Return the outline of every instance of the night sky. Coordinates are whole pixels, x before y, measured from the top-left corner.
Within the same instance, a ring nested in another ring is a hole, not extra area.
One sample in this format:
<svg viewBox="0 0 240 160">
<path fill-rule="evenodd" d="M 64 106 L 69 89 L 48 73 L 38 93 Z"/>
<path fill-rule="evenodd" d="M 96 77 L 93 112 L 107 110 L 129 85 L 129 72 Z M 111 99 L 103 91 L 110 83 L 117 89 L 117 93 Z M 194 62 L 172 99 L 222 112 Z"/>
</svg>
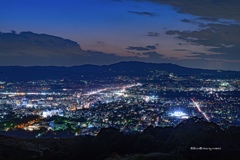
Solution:
<svg viewBox="0 0 240 160">
<path fill-rule="evenodd" d="M 121 61 L 138 61 L 160 63 L 173 63 L 188 67 L 199 68 L 231 70 L 240 70 L 240 0 L 70 0 L 0 0 L 0 65 L 21 65 L 25 66 L 46 65 L 69 66 L 87 64 L 97 64 L 99 65 L 115 63 Z"/>
</svg>

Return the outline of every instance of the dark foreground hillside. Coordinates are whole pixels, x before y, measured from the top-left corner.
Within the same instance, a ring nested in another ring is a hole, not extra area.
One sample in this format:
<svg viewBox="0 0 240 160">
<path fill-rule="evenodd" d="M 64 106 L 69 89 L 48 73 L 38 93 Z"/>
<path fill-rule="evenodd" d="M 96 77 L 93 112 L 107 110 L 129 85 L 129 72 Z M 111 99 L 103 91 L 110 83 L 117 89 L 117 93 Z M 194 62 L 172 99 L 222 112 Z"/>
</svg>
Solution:
<svg viewBox="0 0 240 160">
<path fill-rule="evenodd" d="M 215 159 L 222 160 L 239 159 L 240 153 L 240 127 L 230 127 L 225 130 L 221 130 L 218 125 L 204 121 L 204 120 L 195 117 L 182 122 L 175 128 L 171 127 L 161 128 L 149 126 L 143 133 L 127 135 L 122 134 L 118 129 L 112 128 L 108 128 L 102 129 L 96 137 L 86 136 L 81 136 L 73 138 L 59 139 L 21 139 L 3 136 L 0 136 L 0 160 L 34 159 L 43 160 L 47 159 L 56 160 L 92 159 L 125 160 L 146 160 L 151 159 L 155 160 L 162 159 L 178 159 L 182 160 L 187 159 Z"/>
</svg>

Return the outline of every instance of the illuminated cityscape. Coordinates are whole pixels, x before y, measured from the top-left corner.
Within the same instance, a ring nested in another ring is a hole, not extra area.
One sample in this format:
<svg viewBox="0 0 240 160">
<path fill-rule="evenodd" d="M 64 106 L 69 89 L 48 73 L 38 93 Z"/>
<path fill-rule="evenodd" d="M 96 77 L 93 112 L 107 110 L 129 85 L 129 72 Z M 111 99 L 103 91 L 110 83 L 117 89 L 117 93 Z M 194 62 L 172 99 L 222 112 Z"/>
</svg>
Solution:
<svg viewBox="0 0 240 160">
<path fill-rule="evenodd" d="M 238 160 L 240 156 L 240 17 L 240 0 L 235 0 L 0 0 L 0 160 L 142 160 Z"/>
<path fill-rule="evenodd" d="M 175 126 L 184 120 L 196 116 L 212 122 L 216 123 L 223 128 L 230 126 L 239 126 L 239 111 L 240 99 L 237 95 L 239 92 L 240 79 L 206 79 L 196 76 L 183 77 L 172 74 L 161 74 L 158 71 L 145 77 L 130 77 L 126 76 L 106 77 L 104 79 L 82 80 L 71 80 L 67 79 L 51 80 L 40 80 L 24 82 L 1 82 L 0 97 L 0 113 L 1 133 L 6 134 L 20 130 L 24 130 L 28 132 L 34 131 L 34 137 L 57 136 L 57 132 L 62 130 L 68 132 L 71 136 L 86 135 L 91 135 L 96 136 L 101 128 L 114 127 L 119 129 L 126 134 L 130 133 L 141 132 L 150 125 L 160 127 Z"/>
</svg>

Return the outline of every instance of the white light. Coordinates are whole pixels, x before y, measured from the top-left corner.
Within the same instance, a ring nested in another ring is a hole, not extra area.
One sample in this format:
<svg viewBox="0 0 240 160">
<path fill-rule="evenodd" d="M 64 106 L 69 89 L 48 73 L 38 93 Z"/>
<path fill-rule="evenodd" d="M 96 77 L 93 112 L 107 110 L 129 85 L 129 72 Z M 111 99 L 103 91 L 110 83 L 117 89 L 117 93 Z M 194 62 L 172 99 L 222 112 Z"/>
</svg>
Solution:
<svg viewBox="0 0 240 160">
<path fill-rule="evenodd" d="M 187 114 L 181 111 L 176 111 L 170 114 L 170 115 L 174 117 L 180 117 L 188 115 Z"/>
</svg>

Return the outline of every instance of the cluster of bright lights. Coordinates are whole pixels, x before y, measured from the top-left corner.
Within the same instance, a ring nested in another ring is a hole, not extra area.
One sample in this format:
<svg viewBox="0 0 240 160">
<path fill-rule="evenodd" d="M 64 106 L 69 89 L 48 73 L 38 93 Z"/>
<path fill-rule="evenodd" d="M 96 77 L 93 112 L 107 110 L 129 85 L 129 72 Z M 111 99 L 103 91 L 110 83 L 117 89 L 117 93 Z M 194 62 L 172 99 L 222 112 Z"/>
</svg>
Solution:
<svg viewBox="0 0 240 160">
<path fill-rule="evenodd" d="M 157 100 L 159 98 L 156 96 L 143 96 L 143 100 L 145 100 L 147 102 Z"/>
<path fill-rule="evenodd" d="M 56 110 L 49 110 L 51 111 L 47 110 L 48 111 L 43 111 L 41 117 L 42 115 L 42 119 L 43 118 L 51 117 L 55 115 L 63 116 L 63 110 L 59 109 L 54 109 Z"/>
<path fill-rule="evenodd" d="M 59 96 L 60 93 L 52 93 L 38 92 L 0 92 L 0 94 L 5 95 L 15 95 L 19 96 L 30 95 L 57 95 L 58 94 Z"/>
<path fill-rule="evenodd" d="M 120 92 L 117 94 L 121 94 L 125 92 L 127 88 L 130 88 L 141 85 L 143 84 L 137 83 L 135 84 L 128 85 L 121 87 L 107 88 L 100 89 L 95 91 L 88 92 L 87 94 L 83 94 L 87 96 L 88 96 L 96 94 L 100 94 L 102 92 L 109 90 L 119 90 L 120 88 Z"/>
<path fill-rule="evenodd" d="M 94 91 L 90 92 L 86 94 L 84 94 L 88 96 L 100 93 L 109 89 L 110 88 L 103 88 L 105 89 L 101 89 Z"/>
<path fill-rule="evenodd" d="M 170 113 L 171 116 L 176 117 L 181 117 L 186 115 L 187 114 L 181 111 L 176 111 L 172 113 Z"/>
<path fill-rule="evenodd" d="M 188 119 L 189 117 L 187 114 L 181 111 L 175 111 L 171 113 L 170 114 L 171 117 L 175 117 L 183 119 Z"/>
</svg>

